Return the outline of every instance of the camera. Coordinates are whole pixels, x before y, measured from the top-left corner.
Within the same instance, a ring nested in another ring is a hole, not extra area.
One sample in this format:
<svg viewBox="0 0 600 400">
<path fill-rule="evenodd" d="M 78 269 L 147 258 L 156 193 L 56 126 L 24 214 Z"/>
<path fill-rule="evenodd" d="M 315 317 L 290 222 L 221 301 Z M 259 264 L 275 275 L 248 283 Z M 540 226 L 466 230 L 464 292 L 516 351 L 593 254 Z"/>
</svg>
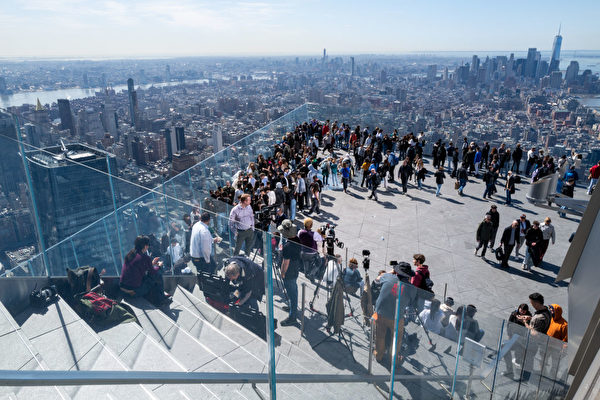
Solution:
<svg viewBox="0 0 600 400">
<path fill-rule="evenodd" d="M 365 249 L 362 252 L 363 259 L 362 261 L 363 267 L 366 271 L 367 270 L 370 268 L 370 251 Z"/>
<path fill-rule="evenodd" d="M 340 249 L 344 249 L 344 243 L 340 241 L 336 238 L 335 229 L 335 225 L 331 224 L 327 224 L 321 227 L 321 230 L 325 236 L 324 239 L 327 250 L 327 255 L 334 256 L 334 246 L 337 245 Z"/>
<path fill-rule="evenodd" d="M 34 289 L 30 294 L 29 298 L 31 306 L 41 308 L 47 306 L 56 300 L 58 296 L 58 291 L 55 285 L 51 285 L 43 288 L 39 290 Z"/>
<path fill-rule="evenodd" d="M 260 210 L 255 212 L 255 218 L 256 224 L 258 229 L 263 230 L 267 230 L 272 220 L 276 214 L 277 205 L 273 205 L 271 206 L 263 206 Z"/>
</svg>

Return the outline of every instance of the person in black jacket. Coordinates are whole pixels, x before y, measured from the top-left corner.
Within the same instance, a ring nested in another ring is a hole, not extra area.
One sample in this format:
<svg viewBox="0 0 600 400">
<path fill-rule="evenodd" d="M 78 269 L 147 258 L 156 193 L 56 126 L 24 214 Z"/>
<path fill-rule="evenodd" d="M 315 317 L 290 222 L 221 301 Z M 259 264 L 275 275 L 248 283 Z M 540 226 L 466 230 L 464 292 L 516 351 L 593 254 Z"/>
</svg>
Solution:
<svg viewBox="0 0 600 400">
<path fill-rule="evenodd" d="M 482 162 L 484 163 L 486 170 L 489 166 L 489 158 L 490 146 L 488 142 L 485 142 L 483 147 L 482 150 Z"/>
<path fill-rule="evenodd" d="M 230 258 L 229 263 L 225 269 L 225 275 L 228 280 L 236 282 L 239 286 L 237 292 L 239 305 L 245 304 L 254 309 L 258 310 L 258 304 L 262 299 L 265 292 L 264 277 L 264 271 L 262 267 L 249 259 L 241 256 L 235 256 Z"/>
<path fill-rule="evenodd" d="M 409 164 L 409 160 L 407 157 L 403 162 L 398 171 L 398 176 L 401 180 L 403 192 L 403 194 L 407 194 L 407 184 L 410 176 L 412 175 L 413 171 L 411 164 Z"/>
<path fill-rule="evenodd" d="M 493 249 L 497 233 L 499 227 L 500 217 L 499 213 L 497 210 L 497 205 L 493 204 L 487 214 L 490 215 L 493 227 L 491 236 L 489 242 L 489 246 L 492 250 L 493 253 Z"/>
<path fill-rule="evenodd" d="M 537 266 L 539 265 L 540 255 L 539 249 L 540 249 L 543 238 L 542 232 L 540 228 L 540 223 L 537 221 L 533 221 L 531 228 L 527 232 L 525 237 L 527 249 L 523 263 L 522 268 L 524 270 L 530 270 L 532 265 Z"/>
<path fill-rule="evenodd" d="M 490 214 L 486 214 L 484 219 L 479 225 L 476 234 L 476 239 L 478 244 L 474 252 L 475 255 L 478 256 L 478 250 L 483 247 L 481 256 L 484 260 L 486 252 L 488 246 L 487 245 L 491 238 L 493 226 Z"/>
<path fill-rule="evenodd" d="M 441 189 L 444 182 L 445 175 L 443 166 L 441 166 L 434 174 L 436 181 L 437 188 L 436 192 L 436 196 L 440 196 L 441 194 Z"/>
<path fill-rule="evenodd" d="M 504 229 L 500 242 L 503 246 L 504 252 L 501 267 L 505 268 L 509 268 L 508 262 L 511 253 L 513 249 L 519 240 L 519 221 L 514 220 L 511 225 Z"/>
<path fill-rule="evenodd" d="M 513 163 L 511 167 L 511 171 L 515 171 L 518 175 L 520 172 L 520 164 L 523 154 L 523 152 L 520 144 L 517 144 L 515 149 L 512 154 Z"/>
<path fill-rule="evenodd" d="M 509 171 L 507 176 L 508 176 L 505 187 L 506 199 L 506 205 L 510 206 L 512 201 L 511 196 L 515 191 L 516 179 L 513 175 L 513 171 Z"/>
<path fill-rule="evenodd" d="M 377 194 L 376 192 L 378 187 L 380 183 L 380 177 L 377 173 L 375 169 L 371 169 L 371 172 L 368 178 L 369 183 L 371 188 L 371 194 L 369 195 L 369 199 L 373 198 L 376 201 L 378 201 Z"/>
</svg>

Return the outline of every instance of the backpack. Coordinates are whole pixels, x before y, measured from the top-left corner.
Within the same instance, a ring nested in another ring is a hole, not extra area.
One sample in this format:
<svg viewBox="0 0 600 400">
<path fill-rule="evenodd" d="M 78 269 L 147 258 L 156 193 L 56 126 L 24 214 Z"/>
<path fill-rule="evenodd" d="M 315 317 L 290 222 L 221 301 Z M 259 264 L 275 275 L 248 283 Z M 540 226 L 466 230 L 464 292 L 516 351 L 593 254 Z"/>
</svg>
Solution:
<svg viewBox="0 0 600 400">
<path fill-rule="evenodd" d="M 95 292 L 90 292 L 80 296 L 76 296 L 75 300 L 77 300 L 76 310 L 81 317 L 88 323 L 100 326 L 110 326 L 123 323 L 134 322 L 139 323 L 133 310 L 127 305 L 123 303 L 119 303 L 102 295 Z"/>
<path fill-rule="evenodd" d="M 72 295 L 76 295 L 89 292 L 102 283 L 99 273 L 95 267 L 85 266 L 83 267 L 79 267 L 74 270 L 67 268 L 67 275 Z"/>
</svg>

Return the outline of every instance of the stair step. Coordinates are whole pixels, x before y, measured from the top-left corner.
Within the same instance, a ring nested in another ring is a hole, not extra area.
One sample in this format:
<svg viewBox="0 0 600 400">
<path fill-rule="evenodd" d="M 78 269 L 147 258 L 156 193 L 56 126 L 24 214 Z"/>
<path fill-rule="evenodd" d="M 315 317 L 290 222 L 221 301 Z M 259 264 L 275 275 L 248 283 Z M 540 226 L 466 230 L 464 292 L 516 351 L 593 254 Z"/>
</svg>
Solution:
<svg viewBox="0 0 600 400">
<path fill-rule="evenodd" d="M 22 331 L 20 327 L 1 302 L 0 305 L 0 349 L 10 349 L 10 357 L 4 356 L 0 358 L 0 370 L 43 370 L 48 369 L 41 357 Z M 0 399 L 33 399 L 37 398 L 58 399 L 70 399 L 68 395 L 63 389 L 54 386 L 38 387 L 12 387 L 0 386 Z"/>
<path fill-rule="evenodd" d="M 230 364 L 245 362 L 246 355 L 238 348 L 231 349 L 231 346 L 219 346 L 224 339 L 222 336 L 216 344 L 214 340 L 208 345 L 202 342 L 160 310 L 155 308 L 144 299 L 132 299 L 126 301 L 134 310 L 145 332 L 171 353 L 189 372 L 240 372 L 237 366 Z M 233 385 L 212 385 L 205 385 L 209 392 L 221 399 L 230 398 L 240 398 L 241 393 L 237 392 Z M 178 317 L 185 314 L 185 310 L 177 308 L 176 304 L 168 309 L 165 308 L 165 312 Z M 189 326 L 190 320 L 182 316 L 182 323 Z M 242 372 L 257 372 L 256 367 L 252 370 Z M 244 364 L 243 369 L 249 369 L 249 365 Z M 207 324 L 206 329 L 212 329 Z M 200 330 L 204 328 L 197 326 Z"/>
<path fill-rule="evenodd" d="M 49 369 L 60 370 L 128 370 L 114 353 L 107 348 L 96 334 L 68 305 L 63 299 L 59 298 L 56 302 L 50 305 L 43 314 L 29 308 L 14 319 L 20 323 L 22 331 L 39 352 Z M 74 399 L 105 398 L 121 399 L 126 398 L 130 400 L 152 398 L 151 393 L 140 385 L 114 385 L 110 386 L 67 386 L 63 388 L 68 395 Z"/>
</svg>

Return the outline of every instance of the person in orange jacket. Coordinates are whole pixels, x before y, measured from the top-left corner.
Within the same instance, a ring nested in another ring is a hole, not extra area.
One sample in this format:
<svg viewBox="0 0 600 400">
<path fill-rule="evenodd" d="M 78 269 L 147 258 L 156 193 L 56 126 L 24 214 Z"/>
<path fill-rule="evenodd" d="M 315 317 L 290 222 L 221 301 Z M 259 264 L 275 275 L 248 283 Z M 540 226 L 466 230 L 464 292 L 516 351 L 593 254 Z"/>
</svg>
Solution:
<svg viewBox="0 0 600 400">
<path fill-rule="evenodd" d="M 547 335 L 566 342 L 568 341 L 568 323 L 562 316 L 562 308 L 556 304 L 552 304 L 548 307 L 552 315 L 552 319 L 548 330 Z"/>
</svg>

